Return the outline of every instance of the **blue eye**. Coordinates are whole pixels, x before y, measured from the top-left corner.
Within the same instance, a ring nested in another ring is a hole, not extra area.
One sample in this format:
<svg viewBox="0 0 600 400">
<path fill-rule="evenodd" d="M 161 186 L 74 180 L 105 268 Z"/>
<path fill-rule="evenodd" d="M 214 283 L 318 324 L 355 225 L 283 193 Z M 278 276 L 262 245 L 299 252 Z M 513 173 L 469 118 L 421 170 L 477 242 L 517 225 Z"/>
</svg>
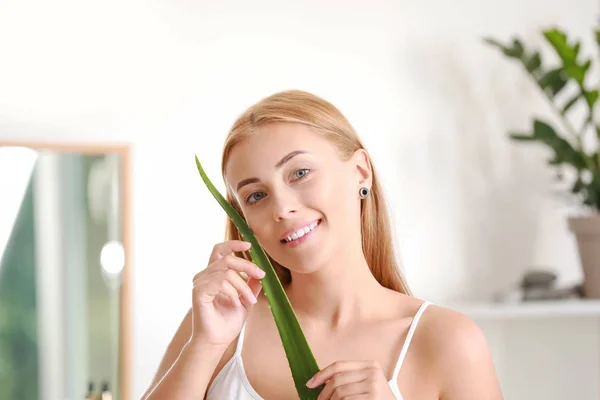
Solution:
<svg viewBox="0 0 600 400">
<path fill-rule="evenodd" d="M 294 172 L 294 177 L 297 179 L 301 179 L 307 176 L 310 171 L 309 169 L 303 168 L 304 169 L 300 169 Z"/>
<path fill-rule="evenodd" d="M 264 192 L 255 192 L 251 194 L 246 198 L 246 203 L 252 204 L 260 200 L 265 196 Z"/>
</svg>

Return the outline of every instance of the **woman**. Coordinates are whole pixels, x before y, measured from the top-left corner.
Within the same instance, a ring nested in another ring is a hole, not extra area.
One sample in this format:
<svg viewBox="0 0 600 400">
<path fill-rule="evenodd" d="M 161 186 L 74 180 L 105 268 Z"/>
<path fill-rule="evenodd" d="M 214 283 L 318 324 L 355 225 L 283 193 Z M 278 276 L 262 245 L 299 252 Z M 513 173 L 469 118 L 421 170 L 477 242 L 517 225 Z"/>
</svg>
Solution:
<svg viewBox="0 0 600 400">
<path fill-rule="evenodd" d="M 236 122 L 226 140 L 222 161 L 222 172 L 226 183 L 228 200 L 244 217 L 269 256 L 279 276 L 321 370 L 308 385 L 314 387 L 327 383 L 318 399 L 425 399 L 496 400 L 502 397 L 486 341 L 478 326 L 462 315 L 411 297 L 394 256 L 393 243 L 381 188 L 368 154 L 350 124 L 332 104 L 306 92 L 288 91 L 275 94 L 250 107 Z M 192 306 L 170 344 L 153 381 L 143 398 L 152 400 L 167 399 L 296 399 L 297 395 L 279 335 L 266 299 L 261 290 L 262 271 L 248 260 L 249 243 L 244 242 L 233 224 L 228 221 L 226 241 L 215 246 L 207 266 L 194 277 Z"/>
</svg>

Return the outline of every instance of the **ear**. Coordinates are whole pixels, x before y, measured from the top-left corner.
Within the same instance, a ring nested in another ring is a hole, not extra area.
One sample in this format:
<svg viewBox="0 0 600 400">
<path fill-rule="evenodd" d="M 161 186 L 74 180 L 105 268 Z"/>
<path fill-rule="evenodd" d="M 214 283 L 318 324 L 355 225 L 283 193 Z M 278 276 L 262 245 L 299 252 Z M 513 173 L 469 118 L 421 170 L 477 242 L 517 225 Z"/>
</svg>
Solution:
<svg viewBox="0 0 600 400">
<path fill-rule="evenodd" d="M 369 155 L 365 149 L 361 148 L 355 151 L 351 159 L 353 167 L 355 168 L 359 180 L 358 183 L 361 187 L 366 187 L 370 189 L 372 185 L 372 169 Z"/>
</svg>

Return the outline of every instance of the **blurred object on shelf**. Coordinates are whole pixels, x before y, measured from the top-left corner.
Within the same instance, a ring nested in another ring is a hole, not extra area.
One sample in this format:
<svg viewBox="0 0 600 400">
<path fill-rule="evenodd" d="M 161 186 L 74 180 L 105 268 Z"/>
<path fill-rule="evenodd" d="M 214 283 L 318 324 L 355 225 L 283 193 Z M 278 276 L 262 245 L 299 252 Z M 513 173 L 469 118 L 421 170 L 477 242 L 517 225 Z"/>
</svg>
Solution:
<svg viewBox="0 0 600 400">
<path fill-rule="evenodd" d="M 531 301 L 552 300 L 559 300 L 583 298 L 583 292 L 581 283 L 561 287 L 556 284 L 558 277 L 554 271 L 549 269 L 531 269 L 525 272 L 519 285 L 513 289 L 505 293 L 500 293 L 493 299 L 497 302 L 508 303 L 514 303 Z"/>
</svg>

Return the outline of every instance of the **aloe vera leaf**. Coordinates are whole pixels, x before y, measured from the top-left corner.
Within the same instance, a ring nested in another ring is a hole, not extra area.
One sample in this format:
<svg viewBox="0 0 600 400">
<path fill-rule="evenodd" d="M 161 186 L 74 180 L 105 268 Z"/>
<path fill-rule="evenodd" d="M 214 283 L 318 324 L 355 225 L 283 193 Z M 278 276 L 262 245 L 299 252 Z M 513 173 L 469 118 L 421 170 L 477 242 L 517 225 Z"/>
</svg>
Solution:
<svg viewBox="0 0 600 400">
<path fill-rule="evenodd" d="M 306 382 L 320 370 L 318 366 L 287 296 L 271 263 L 264 250 L 245 221 L 218 191 L 207 176 L 200 163 L 197 156 L 195 156 L 197 168 L 204 183 L 238 229 L 243 239 L 251 243 L 250 254 L 253 262 L 267 274 L 261 281 L 262 286 L 276 324 L 286 354 L 297 392 L 301 400 L 316 400 L 324 385 L 312 389 L 305 386 Z"/>
</svg>

